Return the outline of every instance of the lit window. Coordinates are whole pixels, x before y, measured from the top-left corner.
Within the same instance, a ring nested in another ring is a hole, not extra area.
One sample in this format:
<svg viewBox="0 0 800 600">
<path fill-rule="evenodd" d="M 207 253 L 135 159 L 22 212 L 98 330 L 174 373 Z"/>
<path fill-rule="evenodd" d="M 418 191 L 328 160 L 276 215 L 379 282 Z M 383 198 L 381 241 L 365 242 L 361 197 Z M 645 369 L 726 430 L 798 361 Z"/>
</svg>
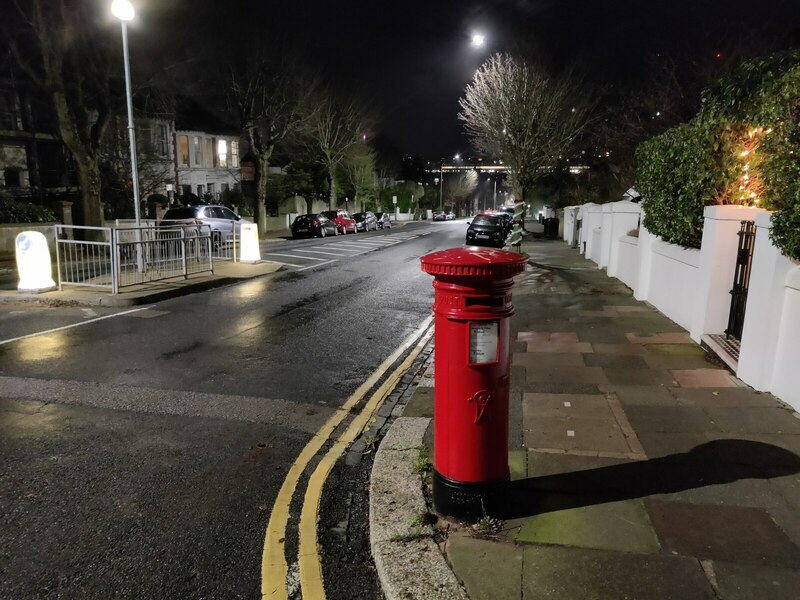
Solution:
<svg viewBox="0 0 800 600">
<path fill-rule="evenodd" d="M 200 136 L 194 136 L 193 140 L 194 152 L 194 166 L 203 166 L 203 150 Z"/>
<path fill-rule="evenodd" d="M 185 166 L 189 166 L 190 162 L 189 153 L 189 145 L 188 136 L 182 134 L 179 138 L 179 149 L 181 165 Z"/>
<path fill-rule="evenodd" d="M 207 168 L 211 168 L 215 166 L 214 143 L 213 138 L 204 138 L 205 154 L 205 159 L 204 166 Z"/>
<path fill-rule="evenodd" d="M 231 157 L 230 166 L 234 168 L 239 168 L 239 146 L 238 141 L 231 141 L 230 147 L 230 151 Z"/>
<path fill-rule="evenodd" d="M 218 156 L 219 166 L 223 168 L 227 168 L 227 141 L 221 138 L 218 142 Z"/>
</svg>

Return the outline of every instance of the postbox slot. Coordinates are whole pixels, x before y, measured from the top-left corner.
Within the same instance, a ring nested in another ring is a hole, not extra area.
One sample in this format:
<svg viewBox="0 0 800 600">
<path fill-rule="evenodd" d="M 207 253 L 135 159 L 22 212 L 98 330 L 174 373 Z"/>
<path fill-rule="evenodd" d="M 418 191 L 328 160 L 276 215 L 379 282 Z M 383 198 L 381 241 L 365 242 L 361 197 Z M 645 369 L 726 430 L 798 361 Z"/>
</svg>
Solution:
<svg viewBox="0 0 800 600">
<path fill-rule="evenodd" d="M 500 296 L 496 297 L 485 297 L 481 298 L 475 297 L 465 297 L 465 307 L 476 306 L 494 307 L 501 308 L 504 306 L 504 297 Z"/>
</svg>

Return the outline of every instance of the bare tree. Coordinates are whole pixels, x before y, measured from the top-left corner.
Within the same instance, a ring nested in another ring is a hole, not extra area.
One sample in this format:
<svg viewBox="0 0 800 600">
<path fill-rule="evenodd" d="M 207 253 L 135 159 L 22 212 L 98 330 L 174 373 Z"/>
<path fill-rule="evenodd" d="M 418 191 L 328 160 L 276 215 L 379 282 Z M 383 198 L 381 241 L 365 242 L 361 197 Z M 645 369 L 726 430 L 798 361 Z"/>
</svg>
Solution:
<svg viewBox="0 0 800 600">
<path fill-rule="evenodd" d="M 509 167 L 519 187 L 522 200 L 535 181 L 556 166 L 559 156 L 566 153 L 586 127 L 588 110 L 578 99 L 578 87 L 571 76 L 551 77 L 534 65 L 507 54 L 494 54 L 476 73 L 460 101 L 461 111 L 457 117 L 464 122 L 469 139 L 478 151 L 486 152 L 502 159 Z"/>
<path fill-rule="evenodd" d="M 327 171 L 330 186 L 329 209 L 337 209 L 337 171 L 344 162 L 346 157 L 351 150 L 361 139 L 361 133 L 366 126 L 366 112 L 359 103 L 353 100 L 343 100 L 330 93 L 320 94 L 320 99 L 308 122 L 307 135 L 308 143 L 318 155 L 320 161 Z"/>
<path fill-rule="evenodd" d="M 283 59 L 273 60 L 274 54 L 262 50 L 253 57 L 236 61 L 236 66 L 231 69 L 231 78 L 229 102 L 238 113 L 243 134 L 248 142 L 250 152 L 256 159 L 256 202 L 253 213 L 259 229 L 263 234 L 266 228 L 266 206 L 268 170 L 276 146 L 297 130 L 304 115 L 303 104 L 308 95 L 311 83 L 302 75 L 297 63 Z"/>
<path fill-rule="evenodd" d="M 52 100 L 59 135 L 74 159 L 78 174 L 82 197 L 83 223 L 90 226 L 102 226 L 101 193 L 101 181 L 98 153 L 118 95 L 112 93 L 121 64 L 112 63 L 116 55 L 111 49 L 111 29 L 103 27 L 92 3 L 63 0 L 33 0 L 15 3 L 22 24 L 10 46 L 19 66 L 31 82 L 38 86 Z"/>
</svg>

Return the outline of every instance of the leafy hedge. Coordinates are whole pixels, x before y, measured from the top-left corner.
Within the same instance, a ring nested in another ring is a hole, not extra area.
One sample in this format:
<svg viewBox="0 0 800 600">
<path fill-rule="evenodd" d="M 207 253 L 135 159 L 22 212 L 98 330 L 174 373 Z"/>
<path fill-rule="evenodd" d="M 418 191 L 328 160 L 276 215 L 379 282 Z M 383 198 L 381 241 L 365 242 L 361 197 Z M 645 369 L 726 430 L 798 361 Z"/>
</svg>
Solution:
<svg viewBox="0 0 800 600">
<path fill-rule="evenodd" d="M 758 205 L 774 211 L 771 236 L 774 242 L 787 256 L 800 260 L 800 110 L 800 51 L 795 50 L 745 62 L 703 92 L 701 109 L 694 119 L 640 145 L 636 152 L 638 189 L 644 197 L 645 227 L 665 240 L 686 246 L 699 247 L 702 233 L 702 214 L 704 206 L 715 204 L 748 203 L 738 193 L 743 164 L 737 158 L 752 132 L 758 131 L 757 150 L 749 161 L 751 170 L 758 179 Z"/>
<path fill-rule="evenodd" d="M 49 223 L 58 222 L 56 215 L 52 210 L 46 207 L 22 201 L 17 201 L 7 197 L 0 197 L 0 223 Z"/>
</svg>

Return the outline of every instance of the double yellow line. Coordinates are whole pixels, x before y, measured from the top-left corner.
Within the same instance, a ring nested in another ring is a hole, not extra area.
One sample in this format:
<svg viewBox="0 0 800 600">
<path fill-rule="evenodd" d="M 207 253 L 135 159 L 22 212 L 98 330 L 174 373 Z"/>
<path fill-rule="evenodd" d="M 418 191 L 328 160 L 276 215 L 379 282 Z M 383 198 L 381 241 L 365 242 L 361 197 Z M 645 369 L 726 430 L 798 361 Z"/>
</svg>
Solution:
<svg viewBox="0 0 800 600">
<path fill-rule="evenodd" d="M 323 486 L 333 466 L 349 445 L 353 443 L 369 423 L 384 400 L 392 391 L 401 377 L 410 367 L 432 335 L 431 316 L 372 373 L 314 435 L 291 466 L 276 498 L 267 527 L 262 557 L 261 589 L 262 599 L 277 600 L 288 600 L 286 582 L 288 570 L 284 548 L 290 504 L 300 478 L 311 460 L 331 437 L 336 429 L 365 395 L 385 374 L 388 369 L 416 342 L 414 349 L 373 394 L 342 434 L 337 438 L 318 464 L 308 481 L 300 517 L 298 558 L 302 596 L 308 600 L 321 600 L 325 598 L 321 562 L 317 541 L 317 521 Z"/>
</svg>

